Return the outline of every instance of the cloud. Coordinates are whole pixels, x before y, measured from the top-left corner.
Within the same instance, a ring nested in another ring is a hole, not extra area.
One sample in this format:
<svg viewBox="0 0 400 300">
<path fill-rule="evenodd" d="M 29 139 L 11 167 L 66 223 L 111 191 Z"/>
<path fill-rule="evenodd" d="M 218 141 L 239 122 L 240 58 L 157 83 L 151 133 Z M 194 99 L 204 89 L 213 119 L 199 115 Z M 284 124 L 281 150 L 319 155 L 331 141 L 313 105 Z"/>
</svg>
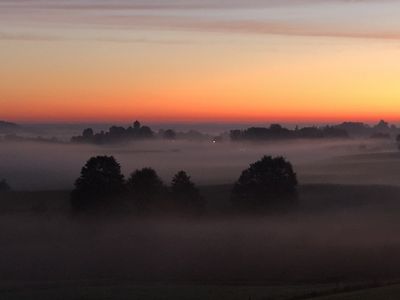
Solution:
<svg viewBox="0 0 400 300">
<path fill-rule="evenodd" d="M 40 1 L 36 0 L 0 0 L 0 15 L 1 23 L 19 24 L 20 20 L 37 25 L 48 26 L 52 25 L 90 28 L 123 29 L 127 30 L 146 29 L 238 33 L 297 36 L 400 40 L 400 29 L 395 26 L 381 26 L 384 22 L 378 22 L 380 11 L 373 12 L 374 21 L 367 25 L 361 24 L 361 17 L 371 17 L 371 9 L 357 11 L 357 15 L 353 16 L 351 12 L 346 11 L 347 4 L 363 8 L 368 4 L 381 5 L 397 2 L 393 0 L 380 1 L 374 0 L 230 0 L 154 0 L 150 2 L 142 0 L 117 0 L 112 2 L 101 0 Z M 0 34 L 0 39 L 57 41 L 62 38 L 57 36 L 46 36 L 30 34 Z M 183 41 L 156 40 L 129 38 L 124 39 L 109 37 L 94 37 L 93 40 L 117 42 L 152 43 L 183 43 Z M 268 8 L 266 16 L 241 15 L 243 8 L 252 9 L 256 7 Z M 323 16 L 330 16 L 323 4 L 341 4 L 335 18 L 324 20 Z M 294 7 L 296 13 L 296 7 L 302 7 L 301 13 L 308 13 L 299 16 L 290 11 L 280 9 L 274 10 L 277 6 Z M 388 11 L 387 6 L 384 11 Z M 313 7 L 318 4 L 317 8 Z"/>
<path fill-rule="evenodd" d="M 139 37 L 115 37 L 107 35 L 108 36 L 93 36 L 90 38 L 78 38 L 68 37 L 60 35 L 59 36 L 53 35 L 44 34 L 22 33 L 12 33 L 0 32 L 0 40 L 9 41 L 41 41 L 46 42 L 69 41 L 92 41 L 101 42 L 124 43 L 147 44 L 171 45 L 173 44 L 184 44 L 193 43 L 193 41 L 186 40 L 182 39 L 153 38 Z"/>
<path fill-rule="evenodd" d="M 25 41 L 56 41 L 63 40 L 63 38 L 59 36 L 46 35 L 27 33 L 10 33 L 0 32 L 0 40 L 4 40 Z"/>
<path fill-rule="evenodd" d="M 383 30 L 348 28 L 330 26 L 308 22 L 270 21 L 246 20 L 218 20 L 216 19 L 210 20 L 198 18 L 176 17 L 148 16 L 123 17 L 119 16 L 117 17 L 109 17 L 100 21 L 106 23 L 110 26 L 116 26 L 120 28 L 138 28 L 143 27 L 157 29 L 187 30 L 217 32 L 243 33 L 277 35 L 302 36 L 347 38 L 370 39 L 400 40 L 400 30 Z"/>
</svg>

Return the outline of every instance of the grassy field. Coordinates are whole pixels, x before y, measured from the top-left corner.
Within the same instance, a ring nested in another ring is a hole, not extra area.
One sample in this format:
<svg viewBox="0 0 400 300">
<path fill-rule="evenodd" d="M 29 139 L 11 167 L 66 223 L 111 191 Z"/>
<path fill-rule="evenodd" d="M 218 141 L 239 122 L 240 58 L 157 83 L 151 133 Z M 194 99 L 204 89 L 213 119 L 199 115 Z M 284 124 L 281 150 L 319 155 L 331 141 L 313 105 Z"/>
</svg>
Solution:
<svg viewBox="0 0 400 300">
<path fill-rule="evenodd" d="M 295 299 L 309 299 L 309 297 L 315 297 L 320 294 L 328 295 L 337 292 L 334 285 L 330 284 L 286 285 L 269 286 L 255 285 L 215 285 L 173 284 L 169 285 L 163 284 L 137 284 L 105 282 L 56 282 L 50 283 L 41 283 L 9 283 L 8 286 L 0 289 L 0 295 L 1 299 L 41 299 L 45 300 L 50 299 L 143 299 L 192 299 L 196 300 L 209 299 L 221 300 L 262 299 L 286 300 Z M 393 287 L 388 288 L 370 289 L 364 291 L 351 293 L 371 293 L 371 291 L 390 290 L 399 291 Z M 331 299 L 339 299 L 337 294 Z"/>
<path fill-rule="evenodd" d="M 400 186 L 376 185 L 358 185 L 328 184 L 304 184 L 299 186 L 299 204 L 298 209 L 301 211 L 319 211 L 346 210 L 365 207 L 373 207 L 387 210 L 394 207 L 400 208 Z M 70 212 L 69 198 L 70 191 L 17 191 L 9 193 L 0 194 L 0 214 L 21 213 L 34 213 L 67 214 Z M 207 211 L 210 213 L 225 213 L 231 210 L 230 195 L 232 189 L 232 185 L 212 185 L 210 186 L 200 186 L 200 191 L 207 202 Z"/>
<path fill-rule="evenodd" d="M 350 292 L 338 293 L 337 294 L 310 298 L 316 300 L 396 300 L 400 298 L 400 285 L 398 284 L 396 285 L 391 285 L 383 287 L 369 288 L 357 291 Z"/>
<path fill-rule="evenodd" d="M 354 286 L 338 287 L 332 284 L 284 285 L 269 286 L 255 285 L 222 285 L 166 284 L 140 284 L 108 282 L 83 282 L 10 283 L 0 286 L 0 298 L 6 300 L 21 300 L 26 299 L 51 300 L 55 299 L 64 300 L 76 300 L 80 299 L 95 300 L 106 300 L 110 299 L 123 300 L 133 299 L 154 300 L 172 299 L 177 300 L 249 300 L 305 300 L 309 299 L 322 300 L 397 300 L 400 296 L 400 284 L 375 287 L 362 287 Z"/>
<path fill-rule="evenodd" d="M 307 299 L 400 299 L 400 285 L 374 286 L 370 283 L 391 281 L 400 277 L 400 238 L 398 234 L 400 227 L 400 187 L 351 185 L 312 184 L 299 186 L 299 205 L 291 212 L 255 216 L 231 214 L 229 199 L 231 185 L 201 187 L 201 192 L 208 201 L 208 215 L 194 218 L 124 215 L 90 218 L 72 216 L 69 206 L 69 191 L 15 192 L 1 195 L 0 208 L 0 299 L 236 299 L 300 300 Z M 360 287 L 352 282 L 365 282 Z"/>
</svg>

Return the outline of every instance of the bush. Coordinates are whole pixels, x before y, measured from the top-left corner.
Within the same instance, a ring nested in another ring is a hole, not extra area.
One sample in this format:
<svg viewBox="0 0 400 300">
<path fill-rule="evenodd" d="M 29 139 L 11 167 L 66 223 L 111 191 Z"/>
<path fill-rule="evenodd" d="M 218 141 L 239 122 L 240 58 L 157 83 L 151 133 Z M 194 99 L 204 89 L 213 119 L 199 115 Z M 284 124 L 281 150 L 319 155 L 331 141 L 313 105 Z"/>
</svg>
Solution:
<svg viewBox="0 0 400 300">
<path fill-rule="evenodd" d="M 6 192 L 11 191 L 11 188 L 7 181 L 4 179 L 3 178 L 0 182 L 0 192 Z"/>
<path fill-rule="evenodd" d="M 177 205 L 178 207 L 191 210 L 198 212 L 203 209 L 205 204 L 204 201 L 195 185 L 191 180 L 187 173 L 183 171 L 179 171 L 172 179 L 171 188 L 171 195 L 173 200 Z"/>
<path fill-rule="evenodd" d="M 397 134 L 396 140 L 398 147 L 399 151 L 400 149 L 400 133 L 398 136 Z"/>
<path fill-rule="evenodd" d="M 95 207 L 107 205 L 111 200 L 122 193 L 124 189 L 124 177 L 121 173 L 121 167 L 114 157 L 110 156 L 98 156 L 90 158 L 82 169 L 80 177 L 76 180 L 74 189 L 71 196 L 71 201 L 74 208 L 81 209 L 86 209 L 91 207 Z"/>
<path fill-rule="evenodd" d="M 268 206 L 273 206 L 285 203 L 294 199 L 296 195 L 297 177 L 293 170 L 291 163 L 287 161 L 282 157 L 273 158 L 270 156 L 264 156 L 262 159 L 250 165 L 248 169 L 244 170 L 238 180 L 235 184 L 232 193 L 232 201 L 235 205 L 251 207 Z"/>
<path fill-rule="evenodd" d="M 130 194 L 139 207 L 144 207 L 149 205 L 160 199 L 166 190 L 166 189 L 162 181 L 154 169 L 150 168 L 143 168 L 132 173 L 127 183 L 127 187 Z"/>
</svg>

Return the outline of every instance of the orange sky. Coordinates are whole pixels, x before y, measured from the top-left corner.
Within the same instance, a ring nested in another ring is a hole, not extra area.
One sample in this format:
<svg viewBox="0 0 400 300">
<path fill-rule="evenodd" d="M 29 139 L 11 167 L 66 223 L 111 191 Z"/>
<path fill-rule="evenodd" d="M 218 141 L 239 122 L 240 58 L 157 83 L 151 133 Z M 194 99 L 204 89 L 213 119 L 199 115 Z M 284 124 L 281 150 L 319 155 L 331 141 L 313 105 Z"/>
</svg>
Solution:
<svg viewBox="0 0 400 300">
<path fill-rule="evenodd" d="M 13 36 L 0 34 L 0 119 L 15 121 L 125 121 L 136 119 L 155 121 L 307 121 L 376 120 L 382 118 L 392 121 L 400 120 L 400 42 L 395 38 L 368 38 L 364 36 L 348 37 L 343 34 L 289 33 L 228 32 L 224 28 L 217 30 L 193 29 L 192 23 L 185 28 L 101 28 L 90 26 L 60 26 L 55 28 L 44 22 L 32 29 L 9 21 L 8 25 Z"/>
</svg>

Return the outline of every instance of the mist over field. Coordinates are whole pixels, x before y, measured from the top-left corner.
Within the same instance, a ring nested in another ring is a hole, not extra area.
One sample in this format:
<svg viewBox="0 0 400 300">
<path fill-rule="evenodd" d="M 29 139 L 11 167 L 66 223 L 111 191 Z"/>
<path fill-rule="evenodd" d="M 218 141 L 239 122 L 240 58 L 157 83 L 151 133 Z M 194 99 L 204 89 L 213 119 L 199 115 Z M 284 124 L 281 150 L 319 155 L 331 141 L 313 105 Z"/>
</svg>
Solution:
<svg viewBox="0 0 400 300">
<path fill-rule="evenodd" d="M 385 300 L 400 299 L 400 0 L 26 0 L 0 0 L 0 300 Z"/>
<path fill-rule="evenodd" d="M 400 153 L 394 140 L 385 139 L 350 138 L 346 139 L 302 139 L 260 142 L 162 140 L 158 139 L 108 145 L 97 145 L 56 142 L 0 141 L 0 175 L 8 180 L 14 191 L 0 195 L 0 294 L 11 299 L 31 299 L 35 294 L 42 299 L 79 299 L 85 295 L 90 299 L 107 299 L 107 295 L 123 299 L 167 299 L 270 299 L 295 299 L 313 293 L 335 293 L 343 287 L 351 287 L 356 283 L 369 285 L 384 284 L 400 278 L 400 239 L 399 232 L 400 192 Z M 70 193 L 82 167 L 89 158 L 97 155 L 113 155 L 121 165 L 123 174 L 127 177 L 135 170 L 145 167 L 153 167 L 168 186 L 177 171 L 184 170 L 188 172 L 206 200 L 206 213 L 199 216 L 163 213 L 145 214 L 129 210 L 103 213 L 96 215 L 75 214 L 71 208 Z M 232 209 L 230 198 L 233 184 L 244 169 L 264 155 L 283 156 L 292 163 L 299 182 L 297 202 L 291 209 L 254 214 Z M 198 297 L 193 298 L 193 289 L 200 289 Z M 293 292 L 288 288 L 295 285 Z"/>
<path fill-rule="evenodd" d="M 74 181 L 79 174 L 81 168 L 89 157 L 97 155 L 112 155 L 121 163 L 123 174 L 128 175 L 136 169 L 150 166 L 158 171 L 164 181 L 169 182 L 173 174 L 180 170 L 188 171 L 196 183 L 200 185 L 233 183 L 249 164 L 264 155 L 282 155 L 293 163 L 301 183 L 337 183 L 350 184 L 354 183 L 365 184 L 399 184 L 395 176 L 400 175 L 400 164 L 397 153 L 387 154 L 396 150 L 395 142 L 389 141 L 361 140 L 296 140 L 264 143 L 241 143 L 225 142 L 221 143 L 181 141 L 137 141 L 126 145 L 104 146 L 64 144 L 4 142 L 0 144 L 0 169 L 4 178 L 17 190 L 48 190 L 71 189 Z"/>
<path fill-rule="evenodd" d="M 199 220 L 151 218 L 140 218 L 105 220 L 73 220 L 63 217 L 40 218 L 33 216 L 2 216 L 0 234 L 4 244 L 0 250 L 2 268 L 0 280 L 93 280 L 108 279 L 145 281 L 216 282 L 299 282 L 303 281 L 324 282 L 331 280 L 354 280 L 399 277 L 400 260 L 397 255 L 400 248 L 399 227 L 396 216 L 382 212 L 376 213 L 366 208 L 345 213 L 336 211 L 325 213 L 300 213 L 291 215 L 245 218 L 204 218 Z"/>
</svg>

